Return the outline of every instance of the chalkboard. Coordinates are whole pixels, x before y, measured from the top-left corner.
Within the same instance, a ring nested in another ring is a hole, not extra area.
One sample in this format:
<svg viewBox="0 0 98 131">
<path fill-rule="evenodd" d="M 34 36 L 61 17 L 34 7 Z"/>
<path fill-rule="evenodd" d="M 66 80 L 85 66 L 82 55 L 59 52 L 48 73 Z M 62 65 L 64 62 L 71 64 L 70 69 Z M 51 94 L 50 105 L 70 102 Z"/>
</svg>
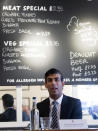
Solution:
<svg viewBox="0 0 98 131">
<path fill-rule="evenodd" d="M 1 0 L 0 3 L 0 86 L 27 85 L 44 85 L 44 74 L 47 70 L 51 68 L 55 68 L 59 69 L 64 74 L 65 84 L 69 85 L 86 84 L 98 84 L 98 48 L 97 50 L 98 44 L 98 0 L 7 0 Z"/>
</svg>

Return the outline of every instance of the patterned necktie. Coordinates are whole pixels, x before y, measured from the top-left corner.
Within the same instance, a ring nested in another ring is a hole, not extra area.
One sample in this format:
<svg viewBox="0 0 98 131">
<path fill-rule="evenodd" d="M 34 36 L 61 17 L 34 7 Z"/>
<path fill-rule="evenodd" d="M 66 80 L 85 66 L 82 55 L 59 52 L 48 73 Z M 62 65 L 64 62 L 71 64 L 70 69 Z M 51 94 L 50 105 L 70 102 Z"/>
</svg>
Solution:
<svg viewBox="0 0 98 131">
<path fill-rule="evenodd" d="M 59 122 L 57 112 L 57 108 L 56 103 L 57 105 L 56 101 L 53 102 L 52 115 L 51 128 L 54 129 L 59 129 Z"/>
</svg>

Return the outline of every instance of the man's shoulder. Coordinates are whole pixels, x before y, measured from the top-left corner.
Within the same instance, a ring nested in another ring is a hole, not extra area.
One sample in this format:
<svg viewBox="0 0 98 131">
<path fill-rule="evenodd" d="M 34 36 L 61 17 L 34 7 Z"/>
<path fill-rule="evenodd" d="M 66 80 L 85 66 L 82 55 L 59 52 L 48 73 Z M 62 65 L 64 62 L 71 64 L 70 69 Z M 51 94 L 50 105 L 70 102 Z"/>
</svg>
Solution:
<svg viewBox="0 0 98 131">
<path fill-rule="evenodd" d="M 49 104 L 49 98 L 46 98 L 46 99 L 38 103 L 37 102 L 37 107 L 42 106 L 48 104 Z"/>
<path fill-rule="evenodd" d="M 47 98 L 42 101 L 36 104 L 40 105 L 38 104 L 44 104 L 48 102 L 49 102 L 49 98 Z"/>
<path fill-rule="evenodd" d="M 48 97 L 47 99 L 43 100 L 43 101 L 38 103 L 37 106 L 37 107 L 39 111 L 40 117 L 49 117 L 49 106 L 50 102 Z"/>
<path fill-rule="evenodd" d="M 16 110 L 13 108 L 8 108 L 7 110 L 0 115 L 0 122 L 3 121 L 1 122 L 5 121 L 3 122 L 12 121 L 16 121 Z"/>
<path fill-rule="evenodd" d="M 1 114 L 0 115 L 0 122 L 5 121 L 9 118 L 8 117 L 9 111 L 5 111 Z"/>
<path fill-rule="evenodd" d="M 63 99 L 67 99 L 66 100 L 75 102 L 80 101 L 80 99 L 69 96 L 63 95 Z"/>
<path fill-rule="evenodd" d="M 15 112 L 17 111 L 13 108 L 9 108 L 4 112 Z"/>
</svg>

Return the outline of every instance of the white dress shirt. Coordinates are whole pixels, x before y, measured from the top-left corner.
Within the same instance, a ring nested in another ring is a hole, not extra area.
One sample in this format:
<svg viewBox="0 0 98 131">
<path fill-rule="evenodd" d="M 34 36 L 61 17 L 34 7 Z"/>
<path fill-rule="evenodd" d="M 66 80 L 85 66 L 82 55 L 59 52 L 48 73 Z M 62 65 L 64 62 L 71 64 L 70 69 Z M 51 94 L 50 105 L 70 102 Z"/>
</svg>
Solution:
<svg viewBox="0 0 98 131">
<path fill-rule="evenodd" d="M 59 119 L 60 119 L 60 115 L 61 107 L 61 103 L 63 98 L 63 94 L 62 93 L 61 97 L 56 100 L 57 105 L 56 103 L 57 108 L 58 118 Z M 50 112 L 49 117 L 51 117 L 52 110 L 53 106 L 52 102 L 55 101 L 53 99 L 49 97 L 50 103 Z"/>
</svg>

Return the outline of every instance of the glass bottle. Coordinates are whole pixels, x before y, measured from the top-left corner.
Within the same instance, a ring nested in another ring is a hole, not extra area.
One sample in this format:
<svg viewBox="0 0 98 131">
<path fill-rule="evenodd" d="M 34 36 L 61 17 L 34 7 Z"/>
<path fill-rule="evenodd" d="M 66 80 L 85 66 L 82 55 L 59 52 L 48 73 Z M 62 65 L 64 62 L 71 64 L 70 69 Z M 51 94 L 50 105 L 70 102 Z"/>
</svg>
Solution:
<svg viewBox="0 0 98 131">
<path fill-rule="evenodd" d="M 30 125 L 30 130 L 38 130 L 39 128 L 39 110 L 37 108 L 36 97 L 33 97 L 32 100 L 33 104 L 32 102 L 32 109 L 30 119 L 30 123 L 31 127 Z"/>
</svg>

